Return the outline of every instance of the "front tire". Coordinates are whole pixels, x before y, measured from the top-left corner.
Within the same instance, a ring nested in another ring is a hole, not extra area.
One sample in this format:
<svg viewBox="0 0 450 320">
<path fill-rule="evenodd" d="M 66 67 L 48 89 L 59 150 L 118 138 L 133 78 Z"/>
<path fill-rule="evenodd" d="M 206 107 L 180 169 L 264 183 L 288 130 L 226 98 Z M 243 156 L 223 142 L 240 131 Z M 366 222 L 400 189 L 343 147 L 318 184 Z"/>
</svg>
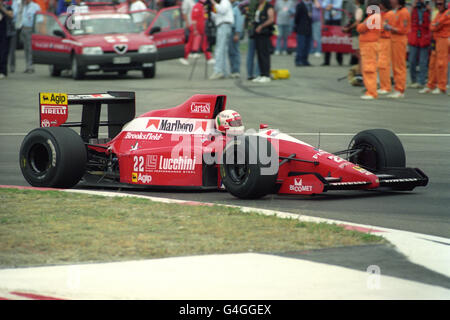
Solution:
<svg viewBox="0 0 450 320">
<path fill-rule="evenodd" d="M 20 150 L 20 167 L 23 175 L 30 185 L 37 187 L 66 188 L 70 188 L 76 185 L 84 175 L 87 161 L 87 153 L 85 145 L 81 138 L 76 132 L 69 128 L 59 127 L 50 127 L 46 128 L 37 128 L 30 132 L 23 140 Z"/>
<path fill-rule="evenodd" d="M 384 129 L 363 130 L 353 137 L 349 145 L 349 149 L 362 149 L 362 151 L 355 155 L 349 158 L 350 162 L 357 164 L 373 172 L 377 172 L 387 167 L 405 167 L 406 163 L 406 158 L 404 149 L 402 144 L 398 137 L 392 131 Z"/>
<path fill-rule="evenodd" d="M 80 80 L 84 78 L 84 74 L 85 74 L 83 69 L 82 66 L 80 66 L 77 56 L 74 54 L 72 57 L 71 67 L 72 73 L 72 78 L 75 80 Z"/>
<path fill-rule="evenodd" d="M 223 152 L 222 159 L 220 166 L 220 175 L 223 183 L 227 191 L 238 198 L 245 199 L 257 199 L 274 192 L 278 173 L 278 163 L 279 161 L 278 154 L 272 144 L 267 139 L 254 136 L 240 136 L 235 138 L 227 144 Z M 267 163 L 263 162 L 261 156 L 271 160 Z"/>
<path fill-rule="evenodd" d="M 144 68 L 142 71 L 144 79 L 145 78 L 154 78 L 156 74 L 156 64 L 154 64 L 153 67 L 149 68 Z"/>
</svg>

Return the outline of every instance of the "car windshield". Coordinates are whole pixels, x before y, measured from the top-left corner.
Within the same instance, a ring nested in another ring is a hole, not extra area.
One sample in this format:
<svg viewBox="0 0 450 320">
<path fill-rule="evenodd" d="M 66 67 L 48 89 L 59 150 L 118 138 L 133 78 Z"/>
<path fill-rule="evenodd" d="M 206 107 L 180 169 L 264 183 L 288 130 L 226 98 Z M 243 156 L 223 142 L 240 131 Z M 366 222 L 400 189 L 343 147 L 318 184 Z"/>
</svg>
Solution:
<svg viewBox="0 0 450 320">
<path fill-rule="evenodd" d="M 111 15 L 87 16 L 75 16 L 74 28 L 71 28 L 71 33 L 74 35 L 99 34 L 106 34 L 129 33 L 138 33 L 142 31 L 142 26 L 134 23 L 130 15 L 124 14 L 112 16 Z"/>
</svg>

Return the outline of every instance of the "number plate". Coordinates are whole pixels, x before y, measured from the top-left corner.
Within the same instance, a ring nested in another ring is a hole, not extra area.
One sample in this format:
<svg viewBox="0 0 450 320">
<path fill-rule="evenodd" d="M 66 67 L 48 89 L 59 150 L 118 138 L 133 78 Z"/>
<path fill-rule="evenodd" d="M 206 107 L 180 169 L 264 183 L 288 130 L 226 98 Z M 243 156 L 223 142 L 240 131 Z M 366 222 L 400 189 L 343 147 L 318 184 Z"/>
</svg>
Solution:
<svg viewBox="0 0 450 320">
<path fill-rule="evenodd" d="M 113 60 L 113 64 L 129 64 L 131 62 L 131 58 L 129 57 L 114 57 Z"/>
</svg>

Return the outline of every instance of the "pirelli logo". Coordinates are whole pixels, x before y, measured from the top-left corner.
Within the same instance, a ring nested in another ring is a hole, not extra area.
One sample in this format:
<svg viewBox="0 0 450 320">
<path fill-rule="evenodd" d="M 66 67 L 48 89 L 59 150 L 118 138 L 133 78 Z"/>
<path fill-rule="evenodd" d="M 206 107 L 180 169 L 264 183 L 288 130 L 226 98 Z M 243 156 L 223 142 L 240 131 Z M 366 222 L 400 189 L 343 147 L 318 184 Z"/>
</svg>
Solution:
<svg viewBox="0 0 450 320">
<path fill-rule="evenodd" d="M 40 93 L 40 104 L 43 105 L 57 105 L 55 106 L 62 105 L 66 105 L 67 107 L 68 101 L 67 94 L 65 93 Z"/>
<path fill-rule="evenodd" d="M 51 115 L 66 115 L 67 113 L 67 106 L 58 106 L 46 105 L 42 105 L 41 108 L 42 109 L 41 112 L 42 114 Z"/>
</svg>

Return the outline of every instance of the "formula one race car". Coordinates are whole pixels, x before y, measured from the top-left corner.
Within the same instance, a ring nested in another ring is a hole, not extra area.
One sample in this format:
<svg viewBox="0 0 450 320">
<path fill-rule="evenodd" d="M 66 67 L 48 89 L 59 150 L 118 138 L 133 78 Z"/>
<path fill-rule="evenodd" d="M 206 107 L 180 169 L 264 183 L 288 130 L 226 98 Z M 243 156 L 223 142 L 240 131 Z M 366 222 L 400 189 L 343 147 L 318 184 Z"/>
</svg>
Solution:
<svg viewBox="0 0 450 320">
<path fill-rule="evenodd" d="M 279 131 L 262 124 L 259 131 L 236 132 L 230 129 L 244 129 L 238 112 L 225 110 L 226 95 L 195 95 L 177 107 L 151 111 L 135 118 L 135 96 L 133 92 L 109 92 L 97 94 L 74 94 L 40 93 L 40 128 L 34 129 L 24 138 L 20 151 L 20 166 L 25 179 L 34 187 L 70 188 L 82 181 L 88 184 L 100 185 L 107 183 L 118 186 L 201 189 L 225 189 L 234 196 L 241 198 L 259 198 L 272 193 L 302 195 L 318 194 L 331 190 L 366 190 L 387 187 L 394 190 L 411 190 L 418 186 L 426 186 L 429 178 L 419 169 L 405 167 L 405 153 L 402 145 L 396 134 L 384 129 L 365 130 L 355 135 L 347 149 L 332 154 L 314 147 Z M 68 122 L 68 109 L 74 105 L 82 105 L 81 122 Z M 102 125 L 108 127 L 108 138 L 99 138 L 99 129 Z M 106 103 L 108 114 L 101 117 L 101 105 Z M 79 133 L 70 128 L 79 127 Z"/>
</svg>

